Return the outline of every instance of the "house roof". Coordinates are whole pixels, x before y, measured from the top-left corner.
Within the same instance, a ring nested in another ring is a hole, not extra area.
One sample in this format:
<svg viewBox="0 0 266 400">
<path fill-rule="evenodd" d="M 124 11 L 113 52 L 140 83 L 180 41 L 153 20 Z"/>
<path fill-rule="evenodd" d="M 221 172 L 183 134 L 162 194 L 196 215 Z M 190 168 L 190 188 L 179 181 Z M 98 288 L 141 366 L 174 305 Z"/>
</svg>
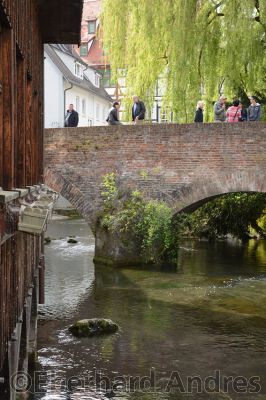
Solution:
<svg viewBox="0 0 266 400">
<path fill-rule="evenodd" d="M 83 0 L 38 0 L 40 23 L 43 43 L 69 43 L 76 44 L 80 43 L 80 31 L 83 6 Z"/>
<path fill-rule="evenodd" d="M 84 75 L 83 79 L 79 78 L 73 74 L 60 57 L 55 50 L 56 46 L 50 45 L 45 45 L 44 48 L 45 51 L 52 61 L 61 72 L 65 79 L 72 84 L 82 88 L 89 91 L 94 94 L 99 96 L 112 103 L 112 99 L 105 90 L 105 89 L 94 86 L 90 80 Z M 79 57 L 72 55 L 73 58 L 80 62 Z"/>
<path fill-rule="evenodd" d="M 78 54 L 74 48 L 73 49 L 73 45 L 65 44 L 51 44 L 51 47 L 55 48 L 55 49 L 63 52 L 64 53 L 69 55 L 74 58 L 79 62 L 84 65 L 87 66 L 87 65 L 83 60 Z"/>
</svg>

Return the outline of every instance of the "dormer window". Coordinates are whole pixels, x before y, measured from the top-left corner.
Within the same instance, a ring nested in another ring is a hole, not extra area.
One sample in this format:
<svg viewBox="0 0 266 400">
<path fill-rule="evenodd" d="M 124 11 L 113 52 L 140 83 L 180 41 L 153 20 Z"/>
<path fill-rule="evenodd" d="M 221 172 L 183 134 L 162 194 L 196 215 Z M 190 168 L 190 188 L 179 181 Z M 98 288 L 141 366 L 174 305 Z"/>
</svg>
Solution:
<svg viewBox="0 0 266 400">
<path fill-rule="evenodd" d="M 77 62 L 75 62 L 75 75 L 80 78 L 83 78 L 83 71 L 82 64 L 81 64 Z"/>
<path fill-rule="evenodd" d="M 86 43 L 84 43 L 80 45 L 80 56 L 87 56 L 88 54 L 88 44 Z"/>
<path fill-rule="evenodd" d="M 93 21 L 88 21 L 88 33 L 90 34 L 94 34 L 96 31 L 96 20 L 91 20 Z"/>
</svg>

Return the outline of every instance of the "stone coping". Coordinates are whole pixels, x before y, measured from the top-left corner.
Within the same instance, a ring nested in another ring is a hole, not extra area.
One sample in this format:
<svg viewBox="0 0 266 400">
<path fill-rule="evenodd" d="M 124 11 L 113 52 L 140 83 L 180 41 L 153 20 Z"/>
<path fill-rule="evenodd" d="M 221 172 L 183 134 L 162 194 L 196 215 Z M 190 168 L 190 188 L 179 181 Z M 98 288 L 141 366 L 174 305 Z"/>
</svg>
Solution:
<svg viewBox="0 0 266 400">
<path fill-rule="evenodd" d="M 0 203 L 7 203 L 12 201 L 20 197 L 20 195 L 18 191 L 5 191 L 1 190 L 0 193 Z"/>
<path fill-rule="evenodd" d="M 4 203 L 5 204 L 12 201 L 16 199 L 25 197 L 30 193 L 32 193 L 37 191 L 42 187 L 39 185 L 36 185 L 32 186 L 26 186 L 26 188 L 15 188 L 9 191 L 3 190 L 0 187 L 0 203 Z"/>
</svg>

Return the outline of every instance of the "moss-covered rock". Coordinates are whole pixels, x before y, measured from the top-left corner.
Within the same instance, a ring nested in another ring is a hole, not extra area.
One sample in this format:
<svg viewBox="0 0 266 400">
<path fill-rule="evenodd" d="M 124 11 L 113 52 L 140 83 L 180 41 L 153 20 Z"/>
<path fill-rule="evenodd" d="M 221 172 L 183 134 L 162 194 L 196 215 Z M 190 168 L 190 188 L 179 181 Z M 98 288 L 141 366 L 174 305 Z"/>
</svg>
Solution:
<svg viewBox="0 0 266 400">
<path fill-rule="evenodd" d="M 117 324 L 112 321 L 113 320 L 107 319 L 94 318 L 92 319 L 86 319 L 77 321 L 77 322 L 69 327 L 69 331 L 75 336 L 80 337 L 88 337 L 101 335 L 105 334 L 109 334 L 117 332 L 119 328 Z"/>
</svg>

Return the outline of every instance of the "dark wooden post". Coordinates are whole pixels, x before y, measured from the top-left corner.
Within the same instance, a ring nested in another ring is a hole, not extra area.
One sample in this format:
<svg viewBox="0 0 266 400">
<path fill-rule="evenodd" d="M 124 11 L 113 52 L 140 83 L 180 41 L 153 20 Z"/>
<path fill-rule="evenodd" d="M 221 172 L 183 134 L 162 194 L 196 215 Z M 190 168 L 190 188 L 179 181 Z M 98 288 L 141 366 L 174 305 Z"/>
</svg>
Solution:
<svg viewBox="0 0 266 400">
<path fill-rule="evenodd" d="M 5 27 L 2 32 L 2 47 L 1 62 L 4 68 L 4 73 L 2 77 L 3 87 L 3 95 L 5 100 L 3 106 L 3 164 L 4 168 L 3 185 L 4 189 L 12 189 L 14 182 L 14 118 L 15 114 L 14 93 L 14 75 L 15 61 L 14 56 L 15 52 L 14 47 L 15 43 L 14 38 L 14 30 Z"/>
</svg>

